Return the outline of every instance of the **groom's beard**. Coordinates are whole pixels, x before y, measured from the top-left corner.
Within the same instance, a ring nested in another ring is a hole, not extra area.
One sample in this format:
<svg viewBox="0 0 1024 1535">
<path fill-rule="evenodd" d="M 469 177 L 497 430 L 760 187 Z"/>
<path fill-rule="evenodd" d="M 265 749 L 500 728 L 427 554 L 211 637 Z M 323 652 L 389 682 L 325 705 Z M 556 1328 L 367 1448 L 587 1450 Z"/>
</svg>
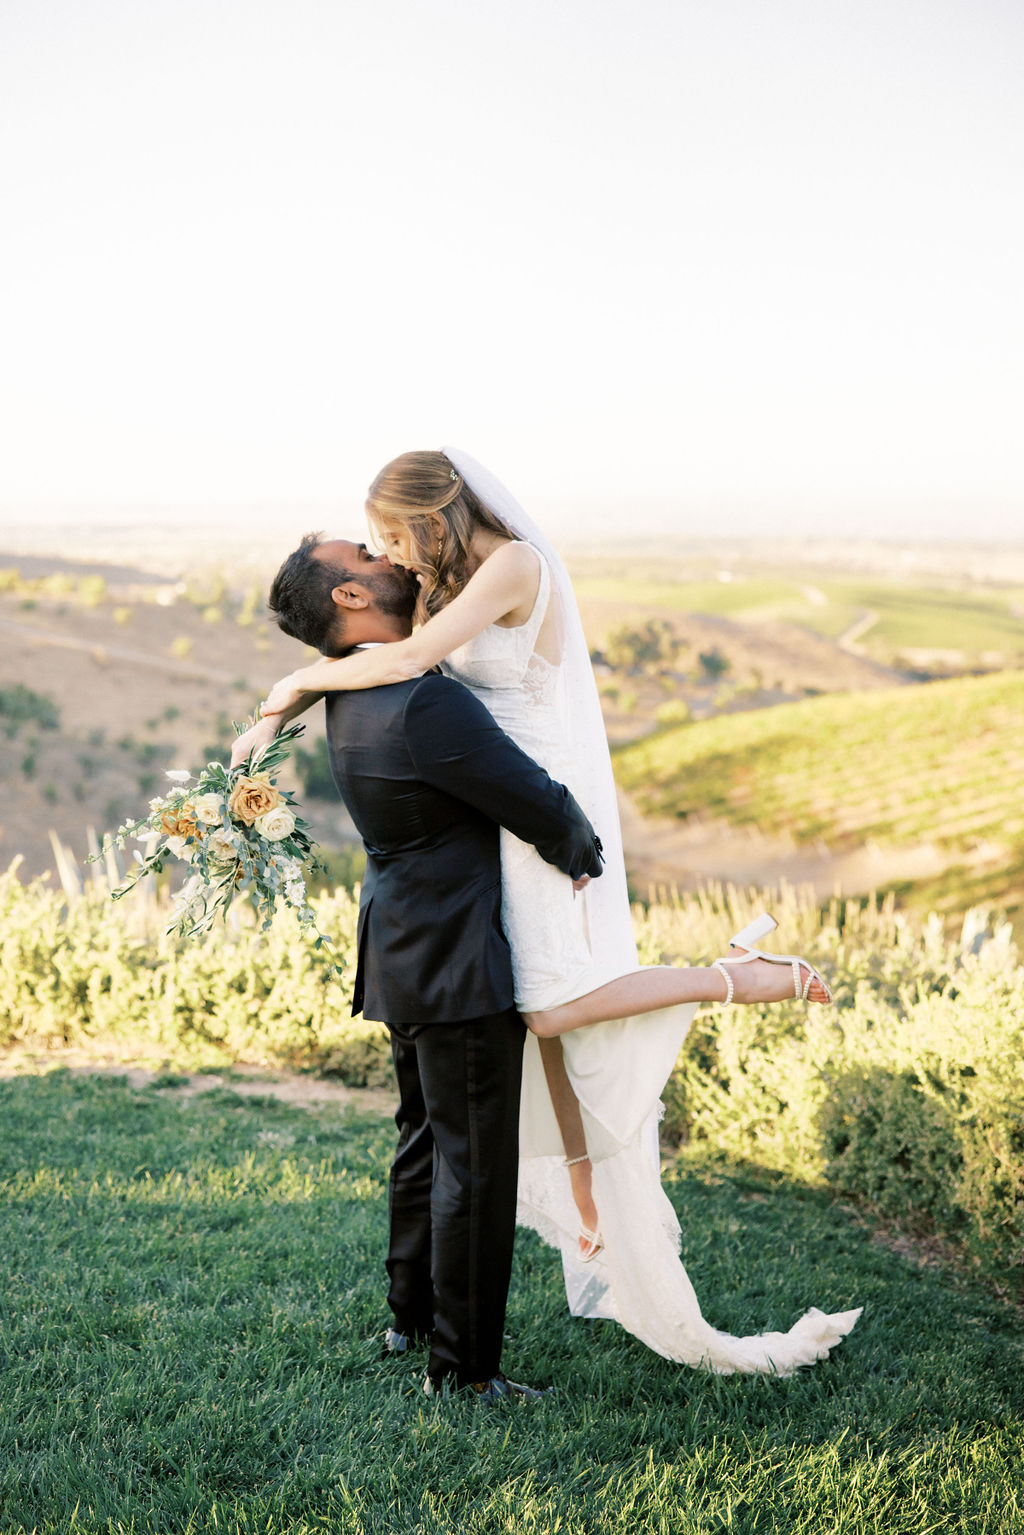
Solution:
<svg viewBox="0 0 1024 1535">
<path fill-rule="evenodd" d="M 372 593 L 375 607 L 382 615 L 411 620 L 418 600 L 419 584 L 412 572 L 398 566 L 376 570 L 360 577 L 362 582 Z"/>
</svg>

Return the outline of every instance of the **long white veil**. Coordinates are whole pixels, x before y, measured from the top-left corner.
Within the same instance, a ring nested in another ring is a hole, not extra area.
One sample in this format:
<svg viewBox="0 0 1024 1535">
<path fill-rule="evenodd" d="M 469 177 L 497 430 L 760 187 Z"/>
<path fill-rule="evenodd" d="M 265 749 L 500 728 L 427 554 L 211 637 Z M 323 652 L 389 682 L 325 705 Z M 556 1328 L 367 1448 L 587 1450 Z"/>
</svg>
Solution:
<svg viewBox="0 0 1024 1535">
<path fill-rule="evenodd" d="M 631 919 L 615 786 L 599 697 L 585 636 L 568 571 L 554 547 L 498 477 L 461 449 L 445 446 L 442 450 L 478 498 L 516 534 L 539 550 L 548 564 L 557 598 L 561 658 L 565 681 L 566 727 L 579 777 L 569 786 L 595 826 L 604 848 L 605 867 L 602 875 L 587 890 L 592 947 L 605 963 L 609 973 L 623 974 L 638 967 Z"/>
</svg>

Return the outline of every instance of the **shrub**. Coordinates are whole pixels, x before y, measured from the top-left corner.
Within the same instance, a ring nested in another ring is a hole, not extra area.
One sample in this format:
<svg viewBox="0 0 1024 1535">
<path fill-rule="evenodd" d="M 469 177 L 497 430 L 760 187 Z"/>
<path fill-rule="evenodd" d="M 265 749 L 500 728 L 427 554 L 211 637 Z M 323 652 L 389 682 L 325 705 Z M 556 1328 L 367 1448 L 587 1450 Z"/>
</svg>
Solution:
<svg viewBox="0 0 1024 1535">
<path fill-rule="evenodd" d="M 640 625 L 621 625 L 610 631 L 605 639 L 603 654 L 608 664 L 614 668 L 632 674 L 645 671 L 658 672 L 673 665 L 684 643 L 668 621 L 653 618 Z"/>
<path fill-rule="evenodd" d="M 51 697 L 33 691 L 21 683 L 11 688 L 0 689 L 0 714 L 6 723 L 7 728 L 13 733 L 23 724 L 29 721 L 44 729 L 55 730 L 60 727 L 60 711 Z"/>
<path fill-rule="evenodd" d="M 823 915 L 811 899 L 785 889 L 768 893 L 788 948 L 809 954 L 836 985 L 836 1009 L 784 1006 L 699 1009 L 666 1090 L 665 1140 L 713 1143 L 723 1157 L 756 1163 L 863 1198 L 882 1212 L 938 1229 L 964 1242 L 988 1265 L 1024 1265 L 1024 973 L 1006 927 L 973 914 L 956 943 L 947 940 L 937 919 L 916 926 L 886 904 L 835 901 Z M 180 947 L 161 935 L 167 912 L 138 893 L 120 905 L 93 888 L 69 907 L 41 881 L 23 887 L 12 872 L 0 878 L 0 1045 L 107 1047 L 113 1039 L 136 1054 L 223 1065 L 237 1059 L 336 1072 L 354 1086 L 387 1082 L 391 1072 L 386 1033 L 380 1025 L 349 1017 L 358 901 L 340 882 L 356 873 L 354 849 L 337 860 L 330 893 L 314 897 L 317 919 L 348 971 L 342 986 L 328 976 L 324 958 L 285 913 L 262 935 L 241 907 L 203 941 Z M 702 962 L 723 953 L 729 936 L 764 906 L 766 893 L 711 889 L 695 896 L 667 898 L 634 914 L 641 962 Z"/>
<path fill-rule="evenodd" d="M 708 679 L 716 680 L 730 669 L 730 661 L 717 646 L 708 651 L 699 653 L 698 658 L 701 669 Z"/>
<path fill-rule="evenodd" d="M 91 607 L 98 606 L 107 598 L 108 592 L 107 581 L 100 575 L 85 575 L 78 580 L 78 597 L 83 605 Z"/>
<path fill-rule="evenodd" d="M 390 1078 L 390 1054 L 383 1026 L 350 1018 L 351 980 L 340 986 L 327 971 L 325 951 L 317 951 L 287 912 L 265 933 L 258 933 L 241 907 L 205 941 L 179 946 L 160 933 L 167 913 L 153 910 L 136 894 L 134 907 L 114 905 L 104 892 L 91 890 L 69 907 L 41 881 L 24 887 L 10 872 L 0 878 L 0 1047 L 18 1044 L 48 1047 L 122 1041 L 141 1054 L 150 1049 L 191 1061 L 227 1063 L 237 1058 L 336 1072 L 353 1085 L 378 1085 Z M 316 899 L 318 922 L 353 975 L 357 903 L 348 891 Z"/>
<path fill-rule="evenodd" d="M 795 1004 L 769 1008 L 699 1010 L 665 1095 L 669 1138 L 712 1142 L 727 1156 L 755 1162 L 862 1197 L 887 1215 L 914 1218 L 964 1241 L 988 1261 L 1024 1266 L 1024 975 L 1007 925 L 979 923 L 977 913 L 969 914 L 958 942 L 947 942 L 937 918 L 918 928 L 886 905 L 835 903 L 820 926 L 790 897 L 787 905 L 773 904 L 791 947 L 817 957 L 836 987 L 837 1008 L 826 1010 Z M 678 957 L 683 930 L 694 962 L 724 951 L 701 941 L 703 909 L 696 900 L 650 909 L 639 929 L 648 931 L 645 962 Z M 732 931 L 749 919 L 751 907 L 734 896 L 721 898 Z"/>
<path fill-rule="evenodd" d="M 669 727 L 687 723 L 691 717 L 691 710 L 684 699 L 673 698 L 658 706 L 655 712 L 655 719 L 660 726 Z"/>
</svg>

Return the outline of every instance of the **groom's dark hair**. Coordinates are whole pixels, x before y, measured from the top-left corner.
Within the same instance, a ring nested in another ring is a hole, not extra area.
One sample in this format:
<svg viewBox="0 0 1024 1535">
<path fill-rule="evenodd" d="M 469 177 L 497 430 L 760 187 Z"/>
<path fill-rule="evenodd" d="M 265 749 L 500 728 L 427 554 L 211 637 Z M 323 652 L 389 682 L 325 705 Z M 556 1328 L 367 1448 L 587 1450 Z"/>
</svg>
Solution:
<svg viewBox="0 0 1024 1535">
<path fill-rule="evenodd" d="M 323 533 L 307 533 L 296 550 L 284 561 L 273 580 L 268 597 L 268 605 L 282 631 L 332 658 L 343 656 L 347 651 L 344 641 L 345 614 L 330 598 L 334 587 L 362 579 L 358 575 L 336 562 L 318 558 L 315 551 L 323 540 Z"/>
</svg>

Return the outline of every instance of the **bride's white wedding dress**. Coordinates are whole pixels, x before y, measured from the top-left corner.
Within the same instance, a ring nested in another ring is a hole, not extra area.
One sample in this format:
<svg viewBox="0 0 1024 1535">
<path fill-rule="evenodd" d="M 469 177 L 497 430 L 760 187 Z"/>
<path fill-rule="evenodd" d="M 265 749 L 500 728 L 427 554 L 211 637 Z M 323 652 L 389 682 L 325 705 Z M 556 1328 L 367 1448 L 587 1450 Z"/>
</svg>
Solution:
<svg viewBox="0 0 1024 1535">
<path fill-rule="evenodd" d="M 693 1004 L 575 1030 L 561 1037 L 567 1072 L 582 1109 L 604 1249 L 586 1266 L 578 1260 L 579 1220 L 536 1038 L 527 1035 L 522 1103 L 519 1220 L 561 1251 L 568 1301 L 574 1315 L 614 1319 L 656 1352 L 676 1361 L 724 1373 L 762 1371 L 783 1374 L 822 1358 L 852 1329 L 860 1311 L 829 1315 L 812 1308 L 789 1331 L 739 1338 L 718 1331 L 706 1322 L 680 1257 L 680 1227 L 661 1185 L 658 1144 L 660 1097 L 696 1010 Z M 536 1012 L 567 1001 L 639 968 L 617 833 L 601 825 L 593 807 L 608 809 L 596 779 L 609 768 L 575 746 L 570 724 L 575 712 L 559 650 L 565 624 L 547 561 L 537 550 L 540 569 L 539 592 L 529 621 L 516 629 L 492 625 L 448 657 L 443 668 L 473 691 L 517 744 L 573 792 L 613 851 L 600 881 L 579 893 L 531 847 L 502 830 L 503 921 L 511 950 L 518 1006 Z"/>
</svg>

